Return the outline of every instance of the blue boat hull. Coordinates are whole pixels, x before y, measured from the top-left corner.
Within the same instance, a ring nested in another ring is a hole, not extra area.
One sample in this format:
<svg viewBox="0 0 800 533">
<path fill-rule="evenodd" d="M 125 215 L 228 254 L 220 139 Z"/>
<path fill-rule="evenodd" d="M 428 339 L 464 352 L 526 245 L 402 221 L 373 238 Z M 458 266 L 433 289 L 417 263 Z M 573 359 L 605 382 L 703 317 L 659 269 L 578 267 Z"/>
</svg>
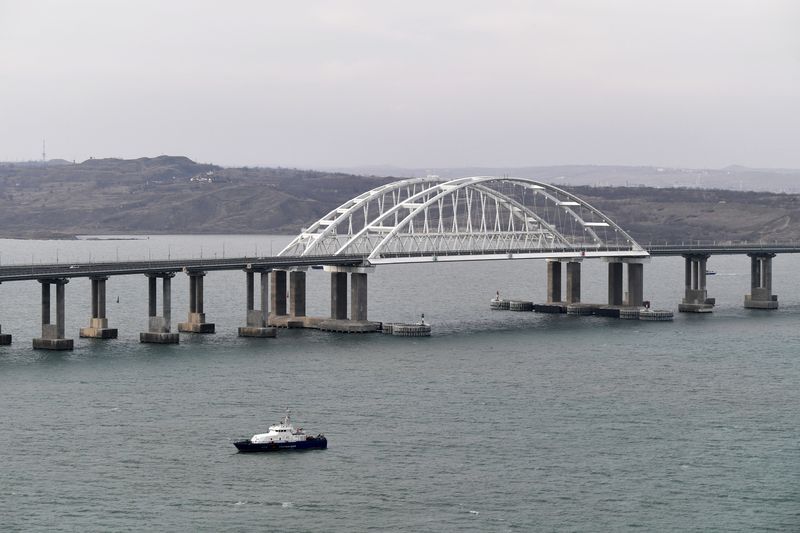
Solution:
<svg viewBox="0 0 800 533">
<path fill-rule="evenodd" d="M 239 451 L 245 453 L 282 451 L 287 450 L 327 449 L 327 439 L 324 437 L 317 437 L 303 441 L 278 443 L 280 442 L 258 443 L 252 443 L 250 439 L 235 441 L 234 444 Z"/>
</svg>

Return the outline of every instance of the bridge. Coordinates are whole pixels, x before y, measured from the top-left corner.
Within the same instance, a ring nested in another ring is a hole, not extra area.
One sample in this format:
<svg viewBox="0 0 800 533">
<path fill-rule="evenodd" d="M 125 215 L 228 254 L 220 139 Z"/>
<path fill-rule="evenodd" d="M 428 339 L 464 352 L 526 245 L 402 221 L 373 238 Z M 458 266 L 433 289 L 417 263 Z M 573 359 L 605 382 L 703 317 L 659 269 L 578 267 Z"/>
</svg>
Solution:
<svg viewBox="0 0 800 533">
<path fill-rule="evenodd" d="M 800 246 L 789 244 L 671 244 L 642 246 L 611 219 L 579 197 L 550 184 L 524 178 L 485 176 L 450 179 L 428 176 L 386 184 L 366 192 L 337 207 L 303 231 L 276 256 L 221 259 L 166 260 L 12 266 L 0 267 L 0 282 L 35 280 L 42 285 L 42 337 L 33 340 L 34 349 L 72 349 L 73 343 L 64 332 L 64 287 L 72 277 L 91 278 L 91 316 L 89 325 L 79 331 L 82 337 L 115 338 L 118 330 L 109 327 L 105 311 L 106 280 L 115 275 L 145 275 L 148 280 L 148 330 L 140 334 L 141 342 L 178 343 L 179 335 L 171 330 L 171 279 L 179 272 L 189 277 L 189 310 L 186 322 L 178 323 L 178 332 L 213 333 L 216 327 L 204 318 L 203 279 L 208 271 L 241 270 L 246 274 L 246 325 L 238 329 L 241 336 L 274 337 L 276 327 L 309 327 L 348 332 L 375 331 L 381 324 L 367 320 L 367 277 L 378 265 L 428 262 L 545 259 L 547 271 L 546 308 L 555 313 L 580 305 L 581 262 L 595 258 L 608 263 L 608 301 L 601 305 L 609 315 L 626 307 L 637 308 L 643 305 L 643 267 L 654 256 L 683 256 L 685 260 L 685 296 L 678 309 L 687 312 L 711 312 L 715 302 L 706 292 L 706 261 L 711 254 L 748 254 L 751 258 L 751 293 L 745 296 L 745 307 L 777 309 L 777 297 L 771 293 L 771 259 L 778 253 L 800 253 Z M 305 313 L 305 274 L 310 267 L 325 269 L 331 276 L 331 313 L 329 317 L 307 317 Z M 51 323 L 51 286 L 55 286 L 56 300 L 55 323 Z M 161 314 L 157 313 L 158 280 L 161 280 Z M 0 333 L 0 344 L 10 344 L 12 336 Z M 255 276 L 261 278 L 256 309 Z M 567 274 L 562 295 L 562 263 Z"/>
</svg>

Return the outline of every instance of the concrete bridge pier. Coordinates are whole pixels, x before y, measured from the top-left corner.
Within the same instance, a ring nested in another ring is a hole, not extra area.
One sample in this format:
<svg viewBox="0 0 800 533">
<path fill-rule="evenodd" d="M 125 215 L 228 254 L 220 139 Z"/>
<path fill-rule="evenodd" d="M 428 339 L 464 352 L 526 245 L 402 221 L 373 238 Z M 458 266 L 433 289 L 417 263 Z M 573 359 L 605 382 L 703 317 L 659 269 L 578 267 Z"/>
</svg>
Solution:
<svg viewBox="0 0 800 533">
<path fill-rule="evenodd" d="M 289 272 L 289 301 L 290 307 L 289 312 L 292 317 L 306 317 L 306 273 L 305 269 L 297 269 Z"/>
<path fill-rule="evenodd" d="M 566 263 L 566 303 L 571 304 L 575 304 L 580 303 L 581 277 L 581 264 L 580 260 L 571 260 Z"/>
<path fill-rule="evenodd" d="M 306 270 L 303 268 L 298 268 L 293 270 L 289 271 L 289 318 L 286 322 L 286 326 L 290 328 L 301 328 L 305 325 L 306 311 Z"/>
<path fill-rule="evenodd" d="M 117 328 L 109 328 L 106 316 L 106 283 L 108 276 L 90 277 L 91 285 L 92 315 L 90 319 L 90 325 L 79 329 L 79 336 L 86 338 L 111 339 L 119 337 Z"/>
<path fill-rule="evenodd" d="M 627 261 L 628 279 L 627 278 L 628 286 L 626 305 L 632 307 L 642 307 L 644 302 L 643 293 L 643 262 L 635 261 Z"/>
<path fill-rule="evenodd" d="M 350 267 L 326 266 L 325 270 L 331 273 L 331 318 L 320 322 L 318 327 L 323 330 L 355 333 L 377 331 L 380 327 L 380 323 L 368 321 L 368 288 L 367 277 L 368 273 L 374 271 L 374 267 Z M 348 274 L 350 274 L 350 310 L 350 316 L 348 320 Z"/>
<path fill-rule="evenodd" d="M 347 293 L 347 272 L 333 271 L 331 274 L 331 318 L 337 320 L 348 320 L 347 311 L 348 296 Z"/>
<path fill-rule="evenodd" d="M 751 258 L 751 293 L 745 296 L 744 307 L 752 309 L 778 309 L 778 296 L 772 294 L 772 259 L 777 254 L 771 253 L 751 253 L 747 255 Z"/>
<path fill-rule="evenodd" d="M 41 283 L 42 289 L 42 337 L 33 339 L 33 349 L 60 350 L 73 350 L 73 339 L 65 339 L 65 285 L 70 281 L 65 278 L 59 278 L 57 279 L 43 279 L 37 280 Z M 51 325 L 51 293 L 50 286 L 55 284 L 56 290 L 56 323 Z"/>
<path fill-rule="evenodd" d="M 270 313 L 275 318 L 282 317 L 287 315 L 287 270 L 273 270 L 270 281 Z"/>
<path fill-rule="evenodd" d="M 623 300 L 624 290 L 623 287 L 623 263 L 617 261 L 611 262 L 608 263 L 608 306 L 623 306 Z"/>
<path fill-rule="evenodd" d="M 209 323 L 205 321 L 204 304 L 203 283 L 206 272 L 198 271 L 187 271 L 189 279 L 189 309 L 187 322 L 178 323 L 178 332 L 197 333 L 206 334 L 215 332 L 215 323 Z"/>
<path fill-rule="evenodd" d="M 144 343 L 175 344 L 179 344 L 179 334 L 170 332 L 171 326 L 171 280 L 175 274 L 171 272 L 160 272 L 162 273 L 146 274 L 148 281 L 148 332 L 140 332 L 140 342 Z M 157 316 L 157 279 L 162 279 L 162 316 Z"/>
<path fill-rule="evenodd" d="M 367 283 L 367 273 L 353 272 L 351 275 L 351 320 L 356 321 L 367 321 L 367 302 L 368 298 Z"/>
<path fill-rule="evenodd" d="M 546 302 L 549 304 L 554 304 L 561 303 L 562 299 L 561 292 L 561 262 L 557 259 L 546 259 L 547 287 Z"/>
<path fill-rule="evenodd" d="M 245 270 L 246 276 L 246 289 L 247 309 L 246 326 L 237 328 L 239 337 L 256 337 L 263 338 L 276 336 L 276 330 L 272 327 L 268 327 L 268 318 L 270 301 L 269 298 L 270 270 L 258 271 L 260 279 L 260 290 L 259 295 L 260 309 L 255 309 L 255 271 L 251 270 Z"/>
<path fill-rule="evenodd" d="M 685 297 L 679 305 L 679 312 L 710 313 L 715 305 L 715 299 L 707 297 L 706 283 L 708 254 L 687 254 L 683 256 L 685 260 Z"/>
<path fill-rule="evenodd" d="M 10 345 L 12 341 L 12 336 L 9 334 L 4 334 L 0 333 L 0 345 Z M 1 325 L 0 327 L 0 332 L 1 330 Z"/>
</svg>

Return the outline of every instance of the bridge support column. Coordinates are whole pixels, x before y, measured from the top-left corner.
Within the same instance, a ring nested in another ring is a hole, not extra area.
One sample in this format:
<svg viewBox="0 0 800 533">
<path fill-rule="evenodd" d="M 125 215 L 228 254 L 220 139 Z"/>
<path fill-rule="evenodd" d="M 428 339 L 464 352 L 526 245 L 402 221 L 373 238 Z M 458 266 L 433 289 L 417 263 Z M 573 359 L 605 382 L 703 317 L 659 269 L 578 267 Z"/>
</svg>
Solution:
<svg viewBox="0 0 800 533">
<path fill-rule="evenodd" d="M 338 320 L 347 320 L 347 272 L 340 272 L 331 272 L 331 318 Z"/>
<path fill-rule="evenodd" d="M 90 323 L 88 327 L 79 328 L 79 337 L 89 338 L 108 339 L 118 338 L 118 330 L 115 328 L 108 328 L 108 320 L 106 317 L 106 283 L 108 277 L 90 277 L 91 285 L 92 315 L 90 319 Z"/>
<path fill-rule="evenodd" d="M 206 322 L 204 310 L 204 295 L 203 293 L 205 272 L 199 271 L 188 271 L 189 283 L 189 309 L 187 322 L 178 324 L 178 331 L 190 333 L 215 333 L 215 324 Z"/>
<path fill-rule="evenodd" d="M 270 311 L 274 318 L 287 315 L 287 286 L 287 272 L 284 270 L 273 270 L 271 277 L 271 302 Z"/>
<path fill-rule="evenodd" d="M 0 333 L 0 345 L 10 345 L 12 341 L 12 336 L 9 334 L 4 334 Z M 1 332 L 1 328 L 0 326 L 0 330 Z"/>
<path fill-rule="evenodd" d="M 368 294 L 367 287 L 367 274 L 354 272 L 351 275 L 351 320 L 358 321 L 367 321 L 367 298 Z"/>
<path fill-rule="evenodd" d="M 547 271 L 547 303 L 549 304 L 561 302 L 561 262 L 556 259 L 546 259 Z"/>
<path fill-rule="evenodd" d="M 302 270 L 296 270 L 289 273 L 289 287 L 290 315 L 293 317 L 306 317 L 306 272 Z"/>
<path fill-rule="evenodd" d="M 745 296 L 744 307 L 752 309 L 778 309 L 778 296 L 772 294 L 772 259 L 776 255 L 772 253 L 752 253 L 747 255 L 751 258 L 751 293 Z"/>
<path fill-rule="evenodd" d="M 162 273 L 147 274 L 149 291 L 148 292 L 149 299 L 148 304 L 149 315 L 148 324 L 148 332 L 140 332 L 140 342 L 144 343 L 175 344 L 179 343 L 179 334 L 170 332 L 171 326 L 171 279 L 176 274 L 169 272 L 160 272 Z M 157 316 L 157 279 L 162 279 L 162 316 Z"/>
<path fill-rule="evenodd" d="M 237 328 L 239 337 L 256 337 L 263 338 L 276 336 L 276 330 L 272 327 L 268 327 L 268 318 L 270 301 L 269 298 L 269 271 L 260 271 L 260 291 L 259 295 L 260 309 L 254 309 L 255 304 L 254 300 L 255 272 L 251 270 L 245 270 L 246 276 L 246 295 L 247 303 L 246 326 Z"/>
<path fill-rule="evenodd" d="M 56 279 L 39 279 L 42 287 L 42 337 L 33 339 L 33 349 L 60 350 L 73 350 L 73 339 L 65 339 L 65 285 L 70 281 L 65 278 L 60 278 Z M 55 284 L 56 290 L 56 324 L 51 324 L 51 295 L 50 286 Z"/>
<path fill-rule="evenodd" d="M 581 261 L 570 261 L 566 263 L 566 303 L 571 304 L 580 303 L 581 277 Z"/>
<path fill-rule="evenodd" d="M 685 296 L 678 308 L 680 312 L 707 313 L 711 312 L 715 304 L 715 298 L 707 298 L 706 277 L 708 254 L 688 254 L 683 256 L 685 260 Z"/>
<path fill-rule="evenodd" d="M 633 307 L 639 307 L 643 306 L 643 263 L 639 262 L 628 262 L 628 300 L 626 304 Z"/>
<path fill-rule="evenodd" d="M 623 262 L 608 262 L 608 305 L 613 306 L 623 306 L 623 296 L 624 292 L 623 287 Z"/>
<path fill-rule="evenodd" d="M 360 333 L 378 331 L 382 325 L 378 322 L 368 321 L 367 308 L 368 293 L 367 288 L 367 274 L 373 271 L 374 267 L 342 266 L 324 266 L 325 270 L 331 274 L 331 319 L 322 320 L 317 327 L 322 330 L 349 333 Z M 350 274 L 351 285 L 350 290 L 350 316 L 348 320 L 348 274 Z"/>
</svg>

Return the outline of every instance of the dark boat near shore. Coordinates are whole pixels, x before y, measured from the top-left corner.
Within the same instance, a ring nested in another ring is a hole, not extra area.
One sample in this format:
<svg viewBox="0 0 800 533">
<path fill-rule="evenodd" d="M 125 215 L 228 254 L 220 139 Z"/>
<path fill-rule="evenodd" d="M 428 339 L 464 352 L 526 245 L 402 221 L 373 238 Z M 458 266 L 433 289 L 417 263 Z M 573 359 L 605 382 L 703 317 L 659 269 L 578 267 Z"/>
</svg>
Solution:
<svg viewBox="0 0 800 533">
<path fill-rule="evenodd" d="M 269 427 L 269 432 L 254 435 L 249 439 L 234 441 L 234 444 L 239 451 L 244 453 L 257 452 L 266 452 L 286 450 L 321 449 L 327 448 L 327 438 L 321 434 L 316 436 L 308 435 L 300 428 L 295 428 L 290 422 L 290 417 L 288 411 L 280 423 Z"/>
</svg>

